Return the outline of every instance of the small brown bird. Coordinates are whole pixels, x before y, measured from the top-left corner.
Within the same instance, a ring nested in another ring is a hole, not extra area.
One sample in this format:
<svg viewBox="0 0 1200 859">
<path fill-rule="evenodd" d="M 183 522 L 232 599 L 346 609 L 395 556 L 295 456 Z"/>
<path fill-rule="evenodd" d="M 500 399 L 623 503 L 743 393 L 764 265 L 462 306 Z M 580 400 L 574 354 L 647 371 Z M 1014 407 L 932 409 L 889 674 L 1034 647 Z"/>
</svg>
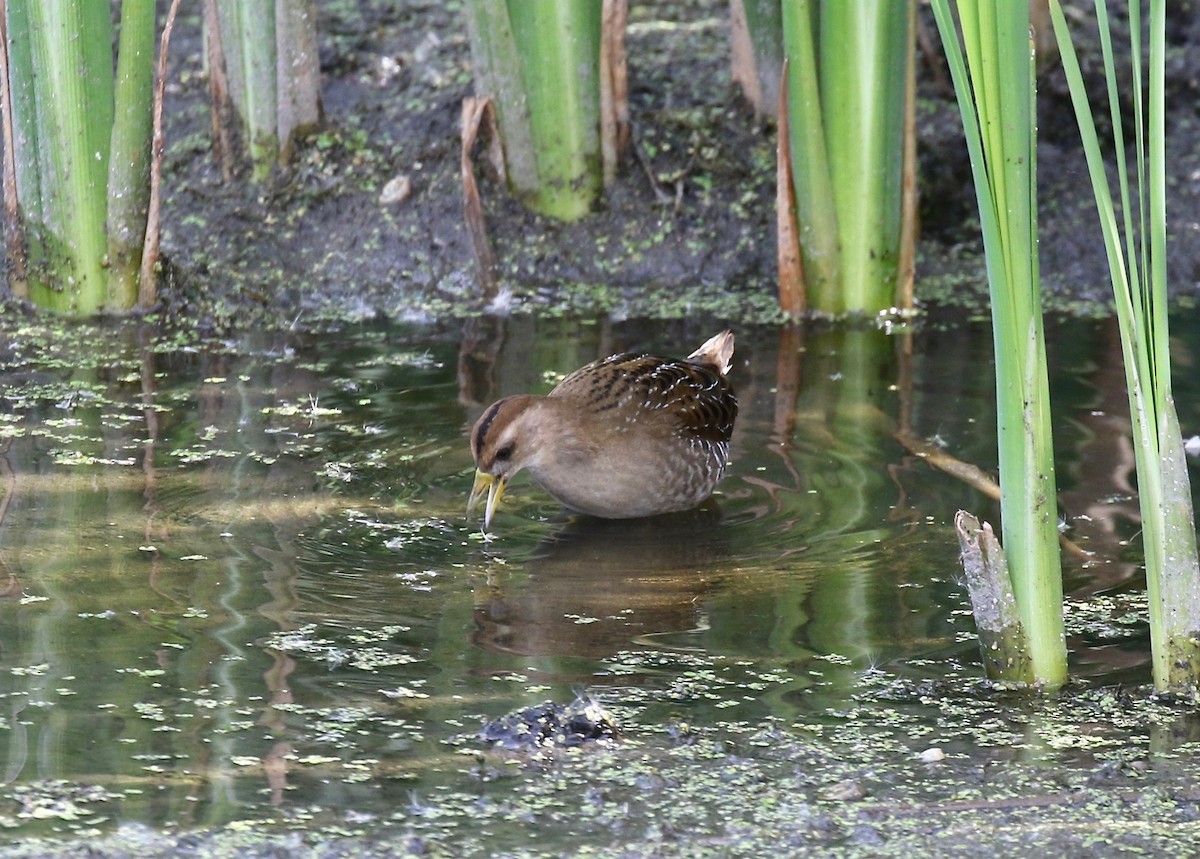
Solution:
<svg viewBox="0 0 1200 859">
<path fill-rule="evenodd" d="M 477 470 L 468 505 L 468 516 L 486 491 L 485 530 L 510 480 L 523 469 L 553 497 L 572 510 L 604 518 L 634 518 L 690 509 L 711 495 L 727 464 L 729 445 L 738 404 L 727 377 L 734 348 L 734 335 L 726 330 L 712 337 L 683 361 L 645 355 L 621 354 L 593 362 L 570 374 L 546 396 L 520 395 L 499 400 L 485 411 L 472 429 L 471 445 Z"/>
</svg>

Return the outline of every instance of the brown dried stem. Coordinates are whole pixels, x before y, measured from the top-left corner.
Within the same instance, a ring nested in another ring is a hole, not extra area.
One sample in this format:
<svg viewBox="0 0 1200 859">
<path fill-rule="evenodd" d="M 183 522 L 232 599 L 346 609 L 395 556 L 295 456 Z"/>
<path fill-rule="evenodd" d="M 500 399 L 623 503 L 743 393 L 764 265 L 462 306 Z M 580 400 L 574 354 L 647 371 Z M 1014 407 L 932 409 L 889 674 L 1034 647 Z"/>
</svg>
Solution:
<svg viewBox="0 0 1200 859">
<path fill-rule="evenodd" d="M 603 169 L 604 187 L 611 187 L 615 180 L 617 163 L 629 140 L 628 82 L 625 43 L 626 22 L 628 15 L 628 0 L 603 0 L 600 52 L 600 139 Z"/>
<path fill-rule="evenodd" d="M 180 0 L 172 0 L 160 39 L 159 55 L 157 65 L 153 109 L 150 175 L 150 187 L 145 238 L 143 246 L 139 279 L 139 307 L 150 308 L 156 302 L 157 271 L 160 252 L 161 177 L 164 152 L 163 108 L 169 43 Z"/>
<path fill-rule="evenodd" d="M 485 298 L 492 299 L 497 293 L 494 269 L 494 260 L 489 241 L 482 203 L 476 180 L 472 153 L 481 127 L 486 120 L 489 124 L 493 146 L 498 139 L 494 109 L 490 97 L 468 97 L 463 100 L 462 111 L 462 129 L 460 163 L 464 197 L 464 215 L 471 238 L 477 269 L 478 279 Z"/>
<path fill-rule="evenodd" d="M 4 154 L 3 171 L 3 190 L 5 213 L 5 237 L 9 269 L 8 280 L 12 293 L 21 298 L 28 298 L 28 290 L 25 278 L 26 260 L 24 237 L 24 227 L 17 190 L 16 175 L 15 143 L 7 21 L 8 17 L 7 2 L 0 0 L 0 121 L 3 131 Z"/>
<path fill-rule="evenodd" d="M 904 122 L 900 233 L 898 246 L 897 277 L 895 301 L 897 307 L 904 310 L 911 310 L 914 302 L 915 245 L 918 232 L 917 200 L 916 129 L 916 41 L 911 36 L 916 26 L 916 4 L 909 4 L 909 23 L 908 56 L 906 66 L 905 106 Z"/>
<path fill-rule="evenodd" d="M 205 49 L 209 73 L 210 117 L 214 153 L 221 167 L 223 181 L 227 183 L 232 181 L 235 155 L 230 132 L 233 113 L 233 105 L 229 90 L 217 4 L 217 0 L 204 0 L 204 15 Z"/>
<path fill-rule="evenodd" d="M 807 310 L 807 298 L 800 244 L 794 185 L 792 179 L 792 166 L 788 111 L 787 59 L 784 60 L 781 73 L 779 113 L 777 136 L 777 196 L 776 209 L 777 231 L 777 255 L 780 308 L 787 315 L 794 318 L 803 315 Z"/>
</svg>

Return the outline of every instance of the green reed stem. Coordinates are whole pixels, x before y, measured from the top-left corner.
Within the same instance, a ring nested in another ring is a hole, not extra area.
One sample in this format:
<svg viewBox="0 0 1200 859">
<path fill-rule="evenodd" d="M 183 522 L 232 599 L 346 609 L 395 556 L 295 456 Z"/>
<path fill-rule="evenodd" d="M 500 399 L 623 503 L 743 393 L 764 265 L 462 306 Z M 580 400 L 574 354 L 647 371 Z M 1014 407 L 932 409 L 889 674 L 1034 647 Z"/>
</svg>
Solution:
<svg viewBox="0 0 1200 859">
<path fill-rule="evenodd" d="M 287 163 L 297 135 L 319 123 L 319 61 L 316 42 L 316 14 L 313 0 L 216 0 L 221 56 L 209 58 L 211 63 L 222 63 L 228 85 L 228 94 L 240 120 L 241 148 L 251 168 L 251 178 L 258 183 L 266 179 L 275 165 Z"/>
<path fill-rule="evenodd" d="M 155 55 L 155 0 L 123 0 L 114 91 L 114 119 L 112 127 L 108 176 L 108 205 L 107 232 L 109 271 L 107 305 L 111 307 L 132 307 L 137 301 L 141 256 L 146 231 L 150 189 L 150 153 Z"/>
<path fill-rule="evenodd" d="M 252 166 L 252 176 L 257 181 L 264 180 L 278 159 L 280 146 L 276 133 L 277 96 L 276 0 L 217 0 L 225 64 L 231 98 L 242 122 L 243 144 Z"/>
<path fill-rule="evenodd" d="M 809 307 L 824 312 L 876 312 L 894 304 L 902 228 L 906 66 L 911 32 L 908 3 L 889 0 L 801 0 L 783 3 L 784 48 L 788 61 L 788 112 L 797 211 Z"/>
<path fill-rule="evenodd" d="M 83 1 L 46 3 L 39 0 L 10 0 L 10 43 L 26 41 L 28 54 L 20 58 L 11 71 L 13 91 L 28 90 L 13 99 L 15 111 L 30 111 L 27 115 L 13 117 L 19 132 L 16 149 L 18 194 L 22 201 L 28 254 L 29 296 L 38 305 L 58 312 L 90 315 L 105 305 L 107 276 L 104 267 L 106 248 L 106 191 L 110 132 L 113 118 L 112 32 L 107 5 Z"/>
<path fill-rule="evenodd" d="M 1034 60 L 1028 34 L 1028 4 L 959 0 L 955 3 L 963 36 L 960 44 L 949 0 L 933 0 L 933 8 L 949 62 L 972 164 L 987 261 L 996 363 L 999 458 L 1003 544 L 1021 621 L 1028 636 L 1032 675 L 1023 679 L 1054 686 L 1067 680 L 1062 612 L 1062 592 L 1048 386 L 1038 267 L 1035 178 Z"/>
<path fill-rule="evenodd" d="M 840 312 L 843 308 L 840 300 L 840 247 L 838 233 L 839 220 L 832 187 L 831 171 L 820 85 L 816 23 L 819 0 L 799 0 L 783 5 L 784 48 L 787 59 L 788 95 L 788 115 L 797 215 L 805 276 L 810 292 L 810 305 L 831 312 Z"/>
<path fill-rule="evenodd" d="M 1051 15 L 1079 127 L 1104 237 L 1118 315 L 1132 420 L 1148 592 L 1154 685 L 1161 690 L 1186 691 L 1200 687 L 1200 574 L 1191 493 L 1180 428 L 1172 396 L 1167 314 L 1164 83 L 1165 41 L 1165 0 L 1149 0 L 1149 90 L 1144 92 L 1142 69 L 1142 0 L 1129 4 L 1134 122 L 1135 183 L 1131 189 L 1113 50 L 1106 3 L 1096 0 L 1095 6 L 1103 55 L 1119 187 L 1120 215 L 1112 197 L 1099 140 L 1074 46 L 1058 0 L 1051 0 Z"/>
<path fill-rule="evenodd" d="M 497 109 L 511 188 L 533 209 L 561 220 L 576 220 L 589 212 L 604 188 L 600 140 L 600 98 L 599 63 L 602 1 L 598 0 L 574 0 L 570 2 L 471 0 L 468 7 L 478 94 L 492 97 Z"/>
<path fill-rule="evenodd" d="M 13 129 L 12 163 L 17 199 L 15 228 L 24 238 L 23 247 L 10 250 L 10 278 L 13 291 L 45 309 L 75 316 L 130 309 L 137 303 L 139 270 L 148 217 L 150 147 L 154 77 L 155 7 L 153 0 L 126 0 L 120 5 L 121 21 L 114 72 L 113 33 L 108 4 L 77 0 L 46 3 L 39 0 L 8 0 L 5 7 L 8 44 L 7 91 Z"/>
</svg>

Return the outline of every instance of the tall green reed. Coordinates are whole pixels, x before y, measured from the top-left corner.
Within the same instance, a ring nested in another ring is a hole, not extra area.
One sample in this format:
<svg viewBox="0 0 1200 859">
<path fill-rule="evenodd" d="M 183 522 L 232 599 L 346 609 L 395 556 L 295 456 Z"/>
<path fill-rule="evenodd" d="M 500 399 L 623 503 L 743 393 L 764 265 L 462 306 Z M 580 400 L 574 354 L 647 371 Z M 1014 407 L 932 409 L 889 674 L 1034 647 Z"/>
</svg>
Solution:
<svg viewBox="0 0 1200 859">
<path fill-rule="evenodd" d="M 212 30 L 206 42 L 210 70 L 218 69 L 216 78 L 224 87 L 212 87 L 218 124 L 236 113 L 242 153 L 255 181 L 263 181 L 277 164 L 288 163 L 297 135 L 318 125 L 320 114 L 315 0 L 206 0 L 206 26 Z M 228 144 L 221 151 L 228 175 L 239 158 Z M 232 134 L 223 139 L 237 139 Z"/>
<path fill-rule="evenodd" d="M 1118 316 L 1132 422 L 1148 594 L 1154 683 L 1159 690 L 1193 690 L 1200 686 L 1200 571 L 1190 487 L 1180 427 L 1172 395 L 1167 304 L 1166 250 L 1165 79 L 1165 0 L 1149 0 L 1148 87 L 1143 77 L 1142 0 L 1128 3 L 1134 137 L 1133 169 L 1131 174 L 1106 0 L 1094 0 L 1103 57 L 1120 205 L 1114 200 L 1075 48 L 1058 0 L 1051 0 L 1051 15 L 1082 140 L 1102 228 Z"/>
<path fill-rule="evenodd" d="M 986 254 L 995 348 L 1002 536 L 1012 588 L 1028 642 L 1029 676 L 1010 678 L 1054 686 L 1066 681 L 1066 658 L 1062 609 L 1062 590 L 1048 386 L 1037 255 L 1035 82 L 1027 3 L 959 0 L 955 4 L 962 35 L 960 42 L 949 0 L 933 0 L 933 8 L 952 74 L 972 166 Z"/>
<path fill-rule="evenodd" d="M 155 4 L 150 0 L 128 0 L 120 5 L 120 37 L 114 64 L 113 27 L 108 4 L 76 0 L 9 0 L 2 4 L 5 42 L 2 103 L 6 130 L 5 191 L 11 289 L 48 310 L 77 315 L 129 309 L 137 302 L 141 252 L 147 229 L 154 66 Z"/>
<path fill-rule="evenodd" d="M 562 220 L 573 221 L 589 213 L 604 188 L 606 153 L 602 130 L 606 125 L 604 87 L 608 71 L 601 66 L 602 22 L 607 4 L 601 0 L 579 0 L 558 3 L 517 0 L 469 0 L 467 7 L 477 94 L 491 98 L 497 113 L 508 181 L 512 189 L 531 209 Z M 616 16 L 622 29 L 624 16 Z M 610 154 L 617 148 L 609 143 Z"/>
<path fill-rule="evenodd" d="M 911 258 L 902 243 L 912 241 L 913 232 L 904 228 L 904 217 L 912 211 L 904 204 L 906 159 L 913 157 L 904 140 L 912 129 L 906 121 L 907 84 L 915 35 L 912 3 L 889 0 L 800 0 L 782 3 L 783 40 L 786 59 L 786 114 L 779 121 L 787 122 L 804 281 L 809 309 L 829 313 L 876 312 L 893 306 L 909 274 L 902 262 Z"/>
</svg>

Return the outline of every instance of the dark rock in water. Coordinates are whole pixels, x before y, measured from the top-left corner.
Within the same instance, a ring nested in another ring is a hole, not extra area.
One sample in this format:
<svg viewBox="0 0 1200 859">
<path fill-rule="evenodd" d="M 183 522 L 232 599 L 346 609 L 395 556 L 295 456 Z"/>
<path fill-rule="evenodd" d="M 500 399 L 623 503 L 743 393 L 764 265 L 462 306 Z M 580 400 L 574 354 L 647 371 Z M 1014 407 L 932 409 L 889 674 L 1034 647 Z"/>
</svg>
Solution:
<svg viewBox="0 0 1200 859">
<path fill-rule="evenodd" d="M 478 735 L 482 740 L 507 749 L 539 749 L 549 747 L 576 747 L 590 741 L 615 738 L 620 734 L 614 716 L 594 699 L 581 697 L 566 706 L 548 702 L 523 709 L 485 723 Z"/>
</svg>

